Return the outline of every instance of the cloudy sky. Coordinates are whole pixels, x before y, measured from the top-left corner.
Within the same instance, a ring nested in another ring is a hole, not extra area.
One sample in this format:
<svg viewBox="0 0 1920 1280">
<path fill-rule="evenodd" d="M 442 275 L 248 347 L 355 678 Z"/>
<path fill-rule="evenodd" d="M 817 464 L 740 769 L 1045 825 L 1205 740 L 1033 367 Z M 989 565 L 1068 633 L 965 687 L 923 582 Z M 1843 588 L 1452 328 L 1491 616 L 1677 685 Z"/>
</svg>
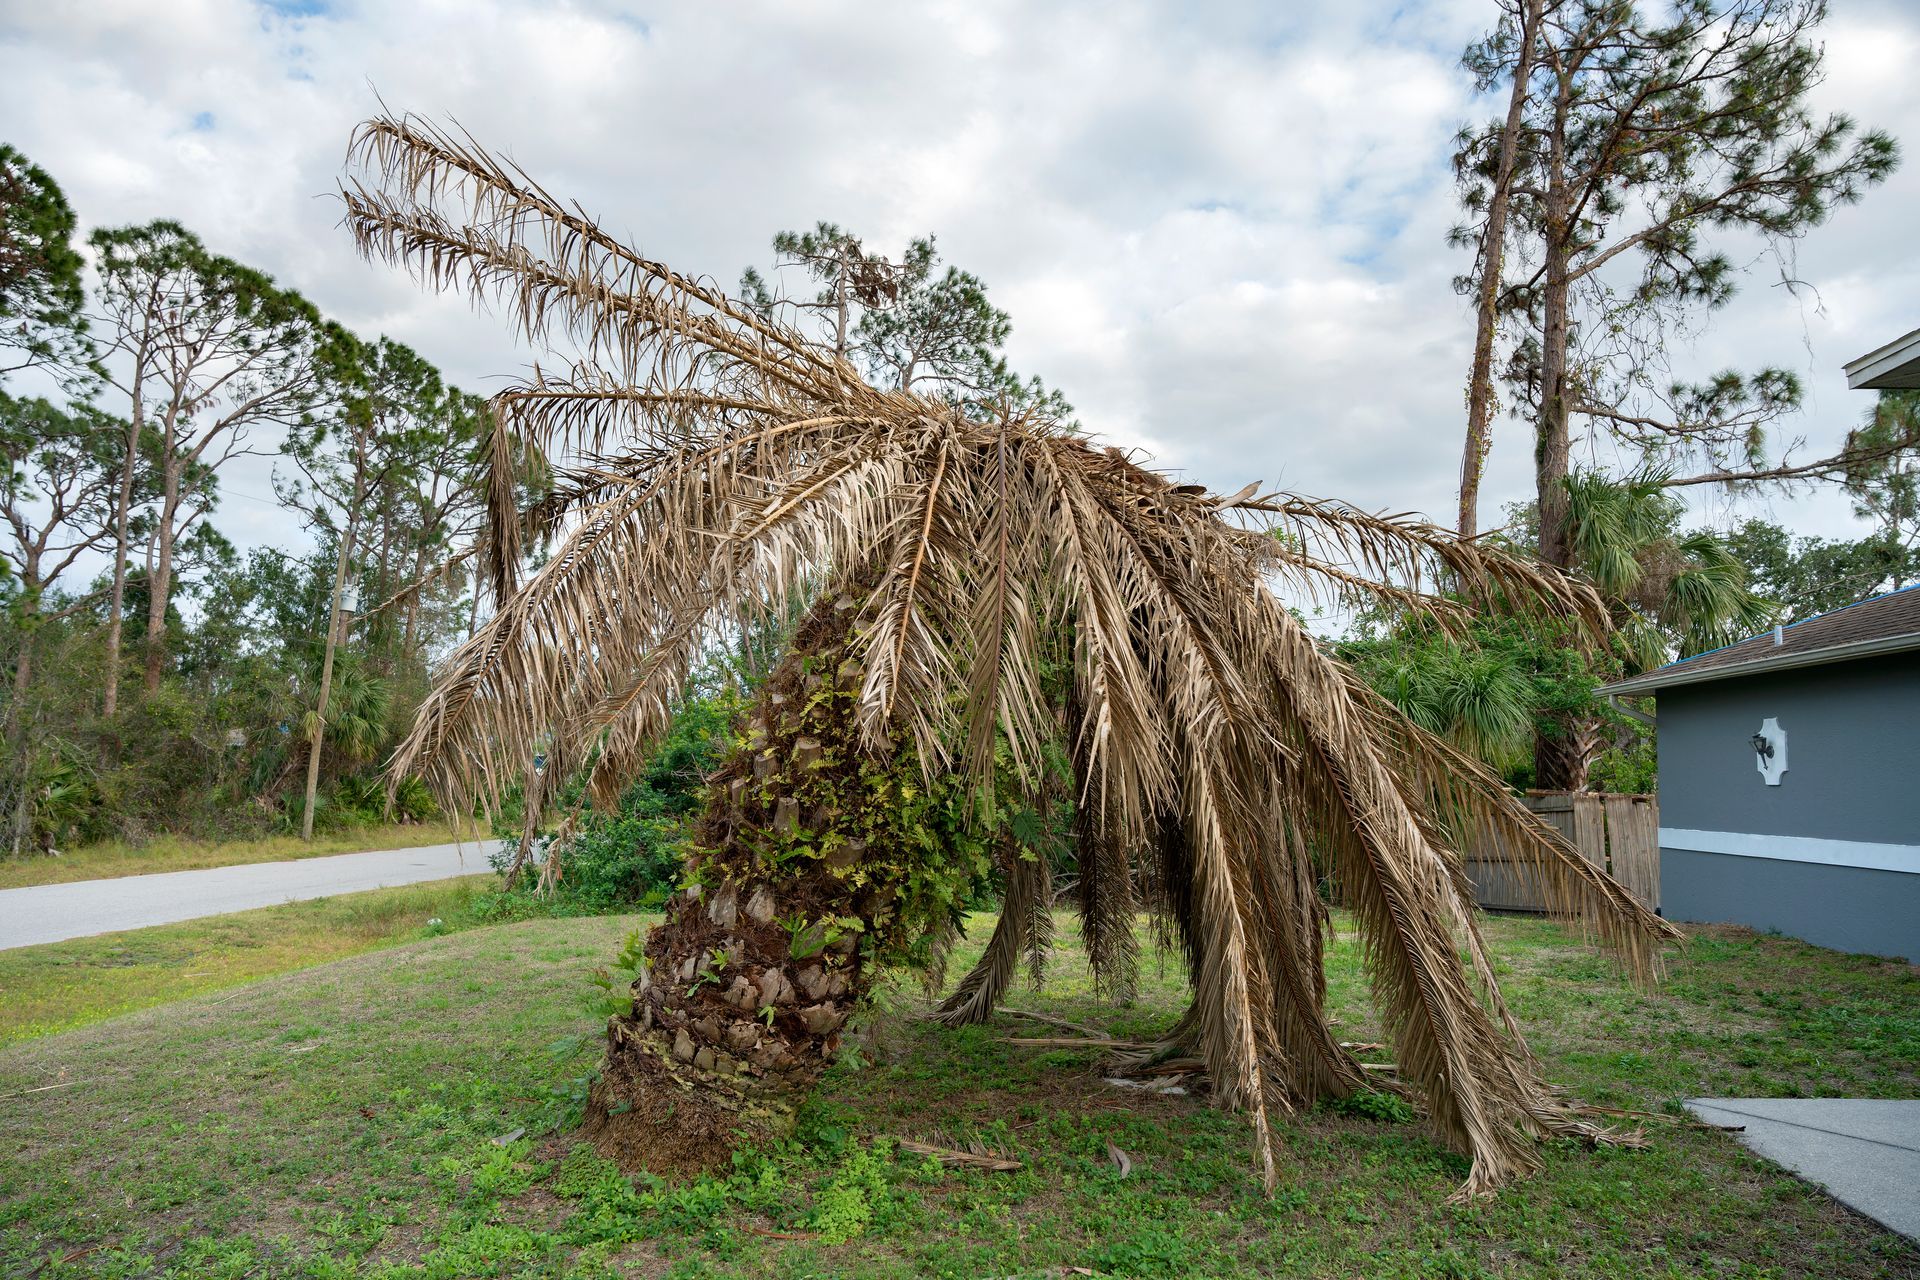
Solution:
<svg viewBox="0 0 1920 1280">
<path fill-rule="evenodd" d="M 362 334 L 385 333 L 415 346 L 469 389 L 487 391 L 526 365 L 502 323 L 355 257 L 330 196 L 351 127 L 378 105 L 457 120 L 654 256 L 730 283 L 746 263 L 765 264 L 772 232 L 833 218 L 884 247 L 933 231 L 949 260 L 980 275 L 1014 319 L 1013 365 L 1064 389 L 1090 428 L 1222 489 L 1251 480 L 1451 520 L 1471 320 L 1448 283 L 1464 261 L 1443 242 L 1454 208 L 1446 156 L 1458 126 L 1491 113 L 1456 66 L 1460 49 L 1491 20 L 1492 0 L 1345 0 L 1342 4 L 1102 3 L 534 3 L 529 0 L 0 0 L 0 134 L 57 176 L 87 226 L 178 217 L 220 251 L 266 269 Z M 1830 444 L 1870 403 L 1845 387 L 1841 364 L 1920 325 L 1920 154 L 1893 180 L 1802 244 L 1796 270 L 1819 294 L 1793 296 L 1761 262 L 1738 299 L 1676 363 L 1683 371 L 1782 363 L 1806 378 L 1809 404 L 1790 432 Z M 1891 131 L 1920 152 L 1920 7 L 1911 0 L 1833 0 L 1821 105 Z M 260 461 L 233 475 L 218 525 L 241 543 L 297 544 Z M 1494 451 L 1485 516 L 1527 492 L 1528 446 L 1509 422 Z M 1848 532 L 1847 504 L 1828 495 L 1771 501 L 1771 513 L 1810 533 Z"/>
</svg>

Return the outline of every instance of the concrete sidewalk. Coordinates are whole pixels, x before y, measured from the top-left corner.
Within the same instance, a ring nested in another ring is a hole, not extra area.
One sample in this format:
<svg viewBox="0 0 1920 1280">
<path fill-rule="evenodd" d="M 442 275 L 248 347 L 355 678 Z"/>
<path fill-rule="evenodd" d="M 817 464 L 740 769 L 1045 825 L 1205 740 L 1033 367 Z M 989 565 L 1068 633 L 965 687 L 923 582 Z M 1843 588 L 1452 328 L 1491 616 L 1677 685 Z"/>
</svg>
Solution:
<svg viewBox="0 0 1920 1280">
<path fill-rule="evenodd" d="M 289 902 L 489 872 L 488 855 L 498 842 L 486 841 L 336 855 L 304 859 L 36 886 L 0 891 L 0 950 L 223 914 Z"/>
<path fill-rule="evenodd" d="M 1695 1099 L 1685 1105 L 1708 1124 L 1745 1127 L 1736 1137 L 1755 1152 L 1820 1187 L 1846 1205 L 1909 1238 L 1920 1239 L 1920 1100 L 1800 1099 Z"/>
</svg>

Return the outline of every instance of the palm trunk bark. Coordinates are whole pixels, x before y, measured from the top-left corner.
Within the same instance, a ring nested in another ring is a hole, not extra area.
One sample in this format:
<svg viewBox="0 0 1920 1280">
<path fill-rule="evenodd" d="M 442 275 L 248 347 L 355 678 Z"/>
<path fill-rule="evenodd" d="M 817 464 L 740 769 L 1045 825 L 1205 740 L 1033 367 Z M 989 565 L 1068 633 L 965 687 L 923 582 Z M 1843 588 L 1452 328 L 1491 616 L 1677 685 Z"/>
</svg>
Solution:
<svg viewBox="0 0 1920 1280">
<path fill-rule="evenodd" d="M 1587 788 L 1591 766 L 1603 744 L 1601 723 L 1590 716 L 1569 715 L 1561 717 L 1557 733 L 1536 732 L 1534 754 L 1535 788 L 1547 791 L 1579 791 Z"/>
<path fill-rule="evenodd" d="M 864 944 L 898 909 L 900 885 L 885 867 L 910 861 L 869 845 L 863 835 L 885 828 L 881 807 L 899 800 L 865 785 L 863 769 L 893 766 L 863 747 L 851 713 L 860 689 L 860 665 L 846 653 L 854 609 L 848 597 L 831 592 L 804 618 L 792 646 L 762 688 L 746 739 L 711 777 L 691 871 L 700 884 L 673 897 L 663 922 L 648 934 L 631 1014 L 610 1020 L 605 1068 L 589 1095 L 585 1135 L 625 1168 L 674 1175 L 720 1169 L 736 1147 L 778 1136 L 839 1048 L 846 1024 L 869 994 L 873 975 Z"/>
</svg>

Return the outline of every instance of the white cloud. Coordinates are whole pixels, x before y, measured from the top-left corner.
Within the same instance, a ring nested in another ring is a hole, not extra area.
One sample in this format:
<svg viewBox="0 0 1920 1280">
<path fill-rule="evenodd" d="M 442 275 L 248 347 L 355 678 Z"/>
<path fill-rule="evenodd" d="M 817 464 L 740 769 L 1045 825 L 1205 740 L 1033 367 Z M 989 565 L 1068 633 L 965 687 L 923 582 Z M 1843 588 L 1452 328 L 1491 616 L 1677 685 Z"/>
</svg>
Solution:
<svg viewBox="0 0 1920 1280">
<path fill-rule="evenodd" d="M 9 139 L 55 173 L 90 226 L 176 216 L 225 252 L 273 272 L 353 328 L 406 340 L 476 390 L 525 367 L 503 324 L 356 259 L 329 198 L 350 128 L 378 104 L 458 120 L 655 256 L 730 283 L 776 230 L 831 217 L 887 244 L 935 231 L 949 259 L 981 275 L 1014 316 L 1013 363 L 1063 388 L 1097 432 L 1227 488 L 1254 476 L 1373 507 L 1451 512 L 1470 321 L 1449 280 L 1463 263 L 1443 242 L 1454 212 L 1445 155 L 1457 124 L 1481 113 L 1455 60 L 1492 13 L 1485 0 L 1319 6 L 981 3 L 538 4 L 528 0 L 252 4 L 241 0 L 63 4 L 0 0 L 0 112 Z M 1821 291 L 1818 309 L 1756 276 L 1699 343 L 1700 367 L 1780 361 L 1804 373 L 1812 395 L 1798 433 L 1831 441 L 1867 406 L 1839 375 L 1842 362 L 1919 323 L 1920 271 L 1909 248 L 1920 167 L 1913 167 L 1807 240 L 1797 266 Z M 1821 105 L 1920 136 L 1920 18 L 1898 0 L 1840 2 L 1826 32 L 1831 71 Z M 1509 424 L 1492 457 L 1488 514 L 1527 491 L 1530 450 Z M 296 539 L 270 505 L 237 499 L 218 520 L 240 542 Z M 1846 529 L 1846 506 L 1832 497 L 1777 508 L 1812 531 Z M 269 494 L 263 468 L 234 474 L 235 493 Z"/>
</svg>

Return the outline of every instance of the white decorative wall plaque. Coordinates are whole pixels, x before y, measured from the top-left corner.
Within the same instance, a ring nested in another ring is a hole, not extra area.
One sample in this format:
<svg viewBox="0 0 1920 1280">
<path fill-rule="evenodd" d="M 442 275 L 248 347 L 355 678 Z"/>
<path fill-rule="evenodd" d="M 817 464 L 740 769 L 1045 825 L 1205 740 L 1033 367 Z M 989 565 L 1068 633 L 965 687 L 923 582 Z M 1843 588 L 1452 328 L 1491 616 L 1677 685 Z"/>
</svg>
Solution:
<svg viewBox="0 0 1920 1280">
<path fill-rule="evenodd" d="M 1781 777 L 1788 768 L 1786 733 L 1772 716 L 1763 721 L 1760 731 L 1751 740 L 1758 771 L 1762 776 L 1767 786 L 1777 786 L 1781 784 Z"/>
</svg>

